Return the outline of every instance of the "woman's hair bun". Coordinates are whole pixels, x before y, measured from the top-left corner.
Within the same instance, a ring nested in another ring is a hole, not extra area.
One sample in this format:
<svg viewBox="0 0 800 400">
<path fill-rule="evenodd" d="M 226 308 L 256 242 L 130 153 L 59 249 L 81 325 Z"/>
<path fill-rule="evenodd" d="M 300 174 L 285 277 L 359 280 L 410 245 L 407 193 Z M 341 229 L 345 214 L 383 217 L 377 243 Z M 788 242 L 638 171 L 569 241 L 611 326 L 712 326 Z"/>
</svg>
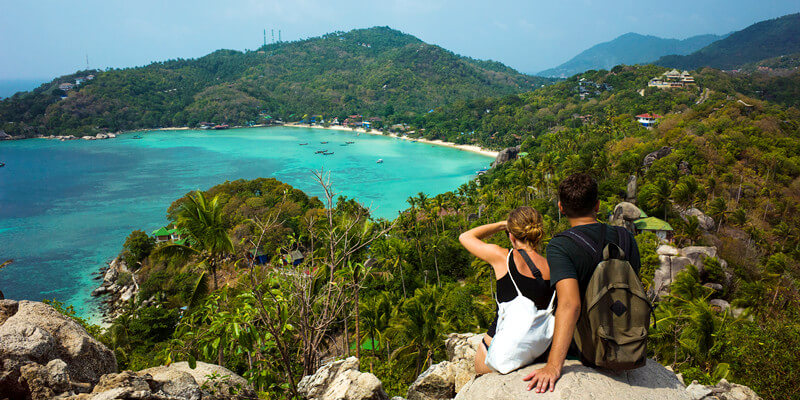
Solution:
<svg viewBox="0 0 800 400">
<path fill-rule="evenodd" d="M 537 246 L 541 240 L 544 234 L 543 220 L 540 213 L 531 207 L 524 206 L 511 211 L 507 221 L 507 230 L 518 239 L 523 241 L 533 247 Z"/>
</svg>

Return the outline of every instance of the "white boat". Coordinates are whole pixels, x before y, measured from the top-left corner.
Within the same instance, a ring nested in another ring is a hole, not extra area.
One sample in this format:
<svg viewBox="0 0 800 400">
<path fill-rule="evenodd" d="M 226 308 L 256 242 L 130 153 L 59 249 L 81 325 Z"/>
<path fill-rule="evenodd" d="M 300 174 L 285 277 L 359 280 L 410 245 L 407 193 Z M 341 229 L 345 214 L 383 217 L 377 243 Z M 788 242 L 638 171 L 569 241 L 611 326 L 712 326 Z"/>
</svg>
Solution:
<svg viewBox="0 0 800 400">
<path fill-rule="evenodd" d="M 383 159 L 378 159 L 376 163 L 380 164 L 383 163 Z"/>
</svg>

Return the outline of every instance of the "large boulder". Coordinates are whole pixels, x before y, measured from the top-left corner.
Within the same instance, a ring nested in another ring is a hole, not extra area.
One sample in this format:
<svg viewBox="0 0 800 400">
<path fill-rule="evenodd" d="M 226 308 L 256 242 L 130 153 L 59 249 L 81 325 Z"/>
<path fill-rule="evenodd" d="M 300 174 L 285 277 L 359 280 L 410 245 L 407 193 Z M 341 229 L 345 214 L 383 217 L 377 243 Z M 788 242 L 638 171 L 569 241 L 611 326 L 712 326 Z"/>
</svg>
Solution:
<svg viewBox="0 0 800 400">
<path fill-rule="evenodd" d="M 654 162 L 660 159 L 669 155 L 673 151 L 672 147 L 665 146 L 655 151 L 650 153 L 645 156 L 643 162 L 643 166 L 645 170 L 651 166 Z"/>
<path fill-rule="evenodd" d="M 686 257 L 678 256 L 659 255 L 660 266 L 654 273 L 653 284 L 653 288 L 659 296 L 663 296 L 669 294 L 669 287 L 679 273 L 685 269 L 688 265 L 692 265 L 692 260 Z"/>
<path fill-rule="evenodd" d="M 509 147 L 500 151 L 497 156 L 495 160 L 490 166 L 494 167 L 498 166 L 506 162 L 514 160 L 517 158 L 520 151 L 520 145 L 515 147 Z"/>
<path fill-rule="evenodd" d="M 630 175 L 626 187 L 626 201 L 631 202 L 635 202 L 637 197 L 637 177 L 634 173 L 634 175 Z"/>
<path fill-rule="evenodd" d="M 388 396 L 383 389 L 382 383 L 372 374 L 358 371 L 358 359 L 354 357 L 328 363 L 319 368 L 314 374 L 303 377 L 298 386 L 298 393 L 310 400 L 387 400 Z"/>
<path fill-rule="evenodd" d="M 474 367 L 474 361 L 478 347 L 484 335 L 471 333 L 461 334 L 451 333 L 445 341 L 447 356 L 453 372 L 454 386 L 455 393 L 460 391 L 462 387 L 476 375 Z"/>
<path fill-rule="evenodd" d="M 714 229 L 715 225 L 715 221 L 697 208 L 690 208 L 680 213 L 681 218 L 685 221 L 691 216 L 697 217 L 699 224 L 700 228 L 706 231 L 710 231 Z"/>
<path fill-rule="evenodd" d="M 256 393 L 247 380 L 224 367 L 218 365 L 201 362 L 197 362 L 195 368 L 191 368 L 187 362 L 178 362 L 171 365 L 167 368 L 173 371 L 185 372 L 192 376 L 200 387 L 216 395 L 228 394 L 233 393 L 243 397 L 254 397 Z"/>
<path fill-rule="evenodd" d="M 455 386 L 455 378 L 452 366 L 449 361 L 445 361 L 433 365 L 419 376 L 408 389 L 407 400 L 432 400 L 451 399 L 456 395 Z"/>
<path fill-rule="evenodd" d="M 701 273 L 704 269 L 704 263 L 706 258 L 713 258 L 717 257 L 717 248 L 709 246 L 690 246 L 680 249 L 680 254 L 684 257 L 691 259 L 692 264 L 696 266 Z"/>
<path fill-rule="evenodd" d="M 648 359 L 646 365 L 638 369 L 617 374 L 608 372 L 604 372 L 584 366 L 579 361 L 567 360 L 562 371 L 562 376 L 557 383 L 554 391 L 537 394 L 527 391 L 527 382 L 522 381 L 531 371 L 543 367 L 545 364 L 535 364 L 505 375 L 493 373 L 480 376 L 469 382 L 456 396 L 455 400 L 515 400 L 525 398 L 534 398 L 538 400 L 568 399 L 576 400 L 616 399 L 637 400 L 693 400 L 675 374 L 656 362 Z"/>
<path fill-rule="evenodd" d="M 50 306 L 40 302 L 4 300 L 0 303 L 0 393 L 8 393 L 11 398 L 47 398 L 66 393 L 88 389 L 99 381 L 104 374 L 115 372 L 117 367 L 116 359 L 112 351 L 88 334 L 78 323 L 55 310 Z"/>
<path fill-rule="evenodd" d="M 635 204 L 628 202 L 620 202 L 615 207 L 609 220 L 609 224 L 616 226 L 622 226 L 632 231 L 634 226 L 633 221 L 640 219 L 643 214 L 641 210 Z"/>
</svg>

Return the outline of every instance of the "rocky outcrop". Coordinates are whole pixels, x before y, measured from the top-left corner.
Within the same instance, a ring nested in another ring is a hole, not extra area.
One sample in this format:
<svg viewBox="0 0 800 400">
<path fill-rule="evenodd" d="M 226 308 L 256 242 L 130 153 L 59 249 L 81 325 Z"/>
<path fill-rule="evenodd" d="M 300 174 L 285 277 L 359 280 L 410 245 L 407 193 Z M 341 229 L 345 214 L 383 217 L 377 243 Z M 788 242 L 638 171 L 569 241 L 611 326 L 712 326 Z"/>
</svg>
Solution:
<svg viewBox="0 0 800 400">
<path fill-rule="evenodd" d="M 449 361 L 445 361 L 433 365 L 419 376 L 417 378 L 408 389 L 407 396 L 407 400 L 431 400 L 450 399 L 454 397 L 456 392 L 454 385 L 455 380 L 454 367 Z"/>
<path fill-rule="evenodd" d="M 0 398 L 16 399 L 49 400 L 55 398 L 83 400 L 135 399 L 168 400 L 217 400 L 255 398 L 255 392 L 245 379 L 220 366 L 198 362 L 196 368 L 192 369 L 184 362 L 136 372 L 126 371 L 116 373 L 117 363 L 113 352 L 92 337 L 77 323 L 44 303 L 27 301 L 0 300 Z"/>
<path fill-rule="evenodd" d="M 514 160 L 517 158 L 520 151 L 520 145 L 515 147 L 509 147 L 500 151 L 497 156 L 495 160 L 491 165 L 491 167 L 495 167 L 500 165 L 506 162 Z"/>
<path fill-rule="evenodd" d="M 636 201 L 637 195 L 637 175 L 630 175 L 626 187 L 626 201 L 630 202 L 632 203 Z"/>
<path fill-rule="evenodd" d="M 672 153 L 673 149 L 672 147 L 664 146 L 657 150 L 648 154 L 644 157 L 643 164 L 644 169 L 647 169 L 656 161 L 667 156 Z"/>
<path fill-rule="evenodd" d="M 702 275 L 704 271 L 705 258 L 717 258 L 717 248 L 704 246 L 689 246 L 681 249 L 668 245 L 660 245 L 656 251 L 659 257 L 660 264 L 659 268 L 655 270 L 653 281 L 653 287 L 656 293 L 660 297 L 669 294 L 669 287 L 679 273 L 684 270 L 690 265 L 694 265 Z M 710 288 L 721 291 L 722 285 L 715 282 L 709 282 Z M 727 265 L 726 261 L 718 258 L 724 269 Z"/>
<path fill-rule="evenodd" d="M 108 296 L 103 300 L 104 308 L 104 318 L 107 323 L 111 321 L 123 312 L 125 305 L 138 294 L 139 289 L 135 275 L 121 258 L 117 257 L 110 263 L 102 276 L 103 281 L 101 285 L 91 293 L 94 296 Z"/>
<path fill-rule="evenodd" d="M 622 226 L 632 232 L 634 231 L 633 221 L 640 219 L 643 213 L 637 206 L 629 202 L 620 202 L 615 207 L 609 219 L 609 224 L 616 226 Z"/>
<path fill-rule="evenodd" d="M 638 369 L 617 374 L 602 371 L 583 366 L 579 361 L 567 360 L 562 371 L 562 375 L 553 392 L 537 394 L 535 398 L 545 400 L 556 399 L 585 400 L 622 398 L 633 400 L 694 400 L 674 374 L 656 362 L 649 359 L 645 366 Z M 488 374 L 478 377 L 466 385 L 454 399 L 461 400 L 478 400 L 493 399 L 497 400 L 531 398 L 535 395 L 527 390 L 527 384 L 522 379 L 531 372 L 544 364 L 535 364 L 505 375 Z"/>
<path fill-rule="evenodd" d="M 726 379 L 721 379 L 717 385 L 711 386 L 700 385 L 694 380 L 686 389 L 692 396 L 695 400 L 762 400 L 750 387 L 728 382 Z"/>
<path fill-rule="evenodd" d="M 0 305 L 0 319 L 4 319 L 0 328 L 0 363 L 2 367 L 0 374 L 0 393 L 10 393 L 12 398 L 16 396 L 24 398 L 35 394 L 39 398 L 50 398 L 48 393 L 55 395 L 60 390 L 81 390 L 98 382 L 102 375 L 116 371 L 117 365 L 113 352 L 91 336 L 77 323 L 44 303 L 28 301 L 1 300 Z"/>
<path fill-rule="evenodd" d="M 332 362 L 322 366 L 314 374 L 303 377 L 298 386 L 298 393 L 310 400 L 386 400 L 388 396 L 383 389 L 382 384 L 374 374 L 358 372 L 358 359 L 354 357 Z"/>
<path fill-rule="evenodd" d="M 691 216 L 697 217 L 699 224 L 700 228 L 706 231 L 710 231 L 714 229 L 715 225 L 715 221 L 710 217 L 705 214 L 697 208 L 690 208 L 680 213 L 681 218 L 685 221 Z"/>
</svg>

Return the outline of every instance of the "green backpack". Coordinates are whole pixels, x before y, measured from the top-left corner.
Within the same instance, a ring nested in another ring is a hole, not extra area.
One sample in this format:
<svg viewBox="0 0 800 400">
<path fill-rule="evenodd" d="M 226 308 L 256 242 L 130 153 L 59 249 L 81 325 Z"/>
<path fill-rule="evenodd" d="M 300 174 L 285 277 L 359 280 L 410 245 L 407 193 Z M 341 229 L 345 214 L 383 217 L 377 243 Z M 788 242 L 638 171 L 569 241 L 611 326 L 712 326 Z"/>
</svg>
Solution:
<svg viewBox="0 0 800 400">
<path fill-rule="evenodd" d="M 581 302 L 580 314 L 574 335 L 574 341 L 580 351 L 582 362 L 588 365 L 618 371 L 634 369 L 643 366 L 646 361 L 647 337 L 652 307 L 641 282 L 627 258 L 631 248 L 630 234 L 623 227 L 617 227 L 620 244 L 606 243 L 606 230 L 604 225 L 599 245 L 580 231 L 568 230 L 558 235 L 570 238 L 591 256 L 596 266 Z"/>
</svg>

